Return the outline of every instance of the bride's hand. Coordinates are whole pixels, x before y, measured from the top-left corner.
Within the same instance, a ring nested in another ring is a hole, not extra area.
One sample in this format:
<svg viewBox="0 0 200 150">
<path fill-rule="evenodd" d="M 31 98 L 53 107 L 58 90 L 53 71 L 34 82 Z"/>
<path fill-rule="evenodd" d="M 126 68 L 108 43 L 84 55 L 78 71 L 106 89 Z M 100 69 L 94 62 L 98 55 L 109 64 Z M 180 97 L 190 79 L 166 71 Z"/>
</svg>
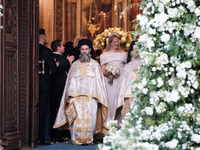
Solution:
<svg viewBox="0 0 200 150">
<path fill-rule="evenodd" d="M 115 77 L 113 75 L 109 75 L 107 76 L 109 79 L 113 79 Z"/>
</svg>

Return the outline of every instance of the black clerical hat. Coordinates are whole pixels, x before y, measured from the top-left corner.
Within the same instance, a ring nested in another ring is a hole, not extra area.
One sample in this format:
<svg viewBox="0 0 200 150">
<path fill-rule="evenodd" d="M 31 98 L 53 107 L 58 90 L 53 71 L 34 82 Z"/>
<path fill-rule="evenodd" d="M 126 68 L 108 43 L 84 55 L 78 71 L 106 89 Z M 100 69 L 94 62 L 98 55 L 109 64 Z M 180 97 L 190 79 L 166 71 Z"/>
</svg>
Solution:
<svg viewBox="0 0 200 150">
<path fill-rule="evenodd" d="M 92 41 L 88 39 L 81 39 L 78 44 L 78 48 L 79 50 L 81 46 L 84 45 L 88 45 L 90 49 L 91 48 L 92 49 L 93 48 L 92 43 Z"/>
</svg>

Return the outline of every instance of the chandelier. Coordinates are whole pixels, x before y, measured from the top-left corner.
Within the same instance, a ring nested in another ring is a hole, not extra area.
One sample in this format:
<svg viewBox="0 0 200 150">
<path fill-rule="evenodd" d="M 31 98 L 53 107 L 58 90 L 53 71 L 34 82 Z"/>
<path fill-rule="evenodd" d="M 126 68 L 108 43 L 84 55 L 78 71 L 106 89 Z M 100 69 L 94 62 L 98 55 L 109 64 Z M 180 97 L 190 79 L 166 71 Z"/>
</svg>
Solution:
<svg viewBox="0 0 200 150">
<path fill-rule="evenodd" d="M 93 1 L 90 5 L 89 22 L 88 20 L 88 29 L 91 34 L 92 37 L 94 37 L 95 32 L 99 30 L 99 24 L 98 15 L 98 11 L 97 6 L 94 0 Z"/>
</svg>

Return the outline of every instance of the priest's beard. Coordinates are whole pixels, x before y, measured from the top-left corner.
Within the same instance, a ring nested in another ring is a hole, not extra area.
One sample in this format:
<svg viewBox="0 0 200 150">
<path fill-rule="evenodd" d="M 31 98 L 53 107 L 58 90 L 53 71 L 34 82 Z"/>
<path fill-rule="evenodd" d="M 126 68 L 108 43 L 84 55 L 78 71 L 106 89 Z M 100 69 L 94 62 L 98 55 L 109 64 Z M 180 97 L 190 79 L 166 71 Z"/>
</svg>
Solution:
<svg viewBox="0 0 200 150">
<path fill-rule="evenodd" d="M 89 62 L 90 58 L 91 58 L 91 54 L 89 53 L 90 54 L 86 53 L 81 53 L 79 56 L 80 61 L 83 62 Z"/>
</svg>

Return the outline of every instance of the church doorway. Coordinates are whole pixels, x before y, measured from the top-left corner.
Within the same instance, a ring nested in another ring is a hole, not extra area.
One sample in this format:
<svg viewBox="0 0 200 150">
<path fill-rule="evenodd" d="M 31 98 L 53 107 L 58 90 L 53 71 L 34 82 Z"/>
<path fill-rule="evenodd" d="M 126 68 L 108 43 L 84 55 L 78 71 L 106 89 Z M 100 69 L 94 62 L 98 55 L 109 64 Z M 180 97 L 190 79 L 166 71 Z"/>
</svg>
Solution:
<svg viewBox="0 0 200 150">
<path fill-rule="evenodd" d="M 39 96 L 39 84 L 38 63 L 39 59 L 38 44 L 38 34 L 39 28 L 45 28 L 47 33 L 49 45 L 54 40 L 60 38 L 63 42 L 72 41 L 78 36 L 86 36 L 92 39 L 92 35 L 89 29 L 88 29 L 90 22 L 94 21 L 90 15 L 94 10 L 98 10 L 98 15 L 99 23 L 100 25 L 101 17 L 103 18 L 102 26 L 102 30 L 108 27 L 120 27 L 127 31 L 131 29 L 132 19 L 126 19 L 131 18 L 131 14 L 127 13 L 121 21 L 118 14 L 130 4 L 141 0 L 61 0 L 57 1 L 53 0 L 0 0 L 0 5 L 4 8 L 0 12 L 4 15 L 0 17 L 0 25 L 3 29 L 0 28 L 0 103 L 0 139 L 3 143 L 2 146 L 6 149 L 20 149 L 24 147 L 34 147 L 37 145 L 38 131 L 38 109 L 37 105 Z M 105 20 L 107 16 L 108 21 Z M 98 33 L 97 31 L 93 36 Z M 93 5 L 95 1 L 96 5 Z"/>
<path fill-rule="evenodd" d="M 4 10 L 0 10 L 3 15 L 0 18 L 0 25 L 4 29 L 0 29 L 0 89 L 0 139 L 2 142 L 2 146 L 6 149 L 20 149 L 23 147 L 32 147 L 36 146 L 37 141 L 38 119 L 37 104 L 38 98 L 38 68 L 37 70 L 38 62 L 38 40 L 39 18 L 39 0 L 0 0 L 0 4 L 2 9 Z"/>
</svg>

